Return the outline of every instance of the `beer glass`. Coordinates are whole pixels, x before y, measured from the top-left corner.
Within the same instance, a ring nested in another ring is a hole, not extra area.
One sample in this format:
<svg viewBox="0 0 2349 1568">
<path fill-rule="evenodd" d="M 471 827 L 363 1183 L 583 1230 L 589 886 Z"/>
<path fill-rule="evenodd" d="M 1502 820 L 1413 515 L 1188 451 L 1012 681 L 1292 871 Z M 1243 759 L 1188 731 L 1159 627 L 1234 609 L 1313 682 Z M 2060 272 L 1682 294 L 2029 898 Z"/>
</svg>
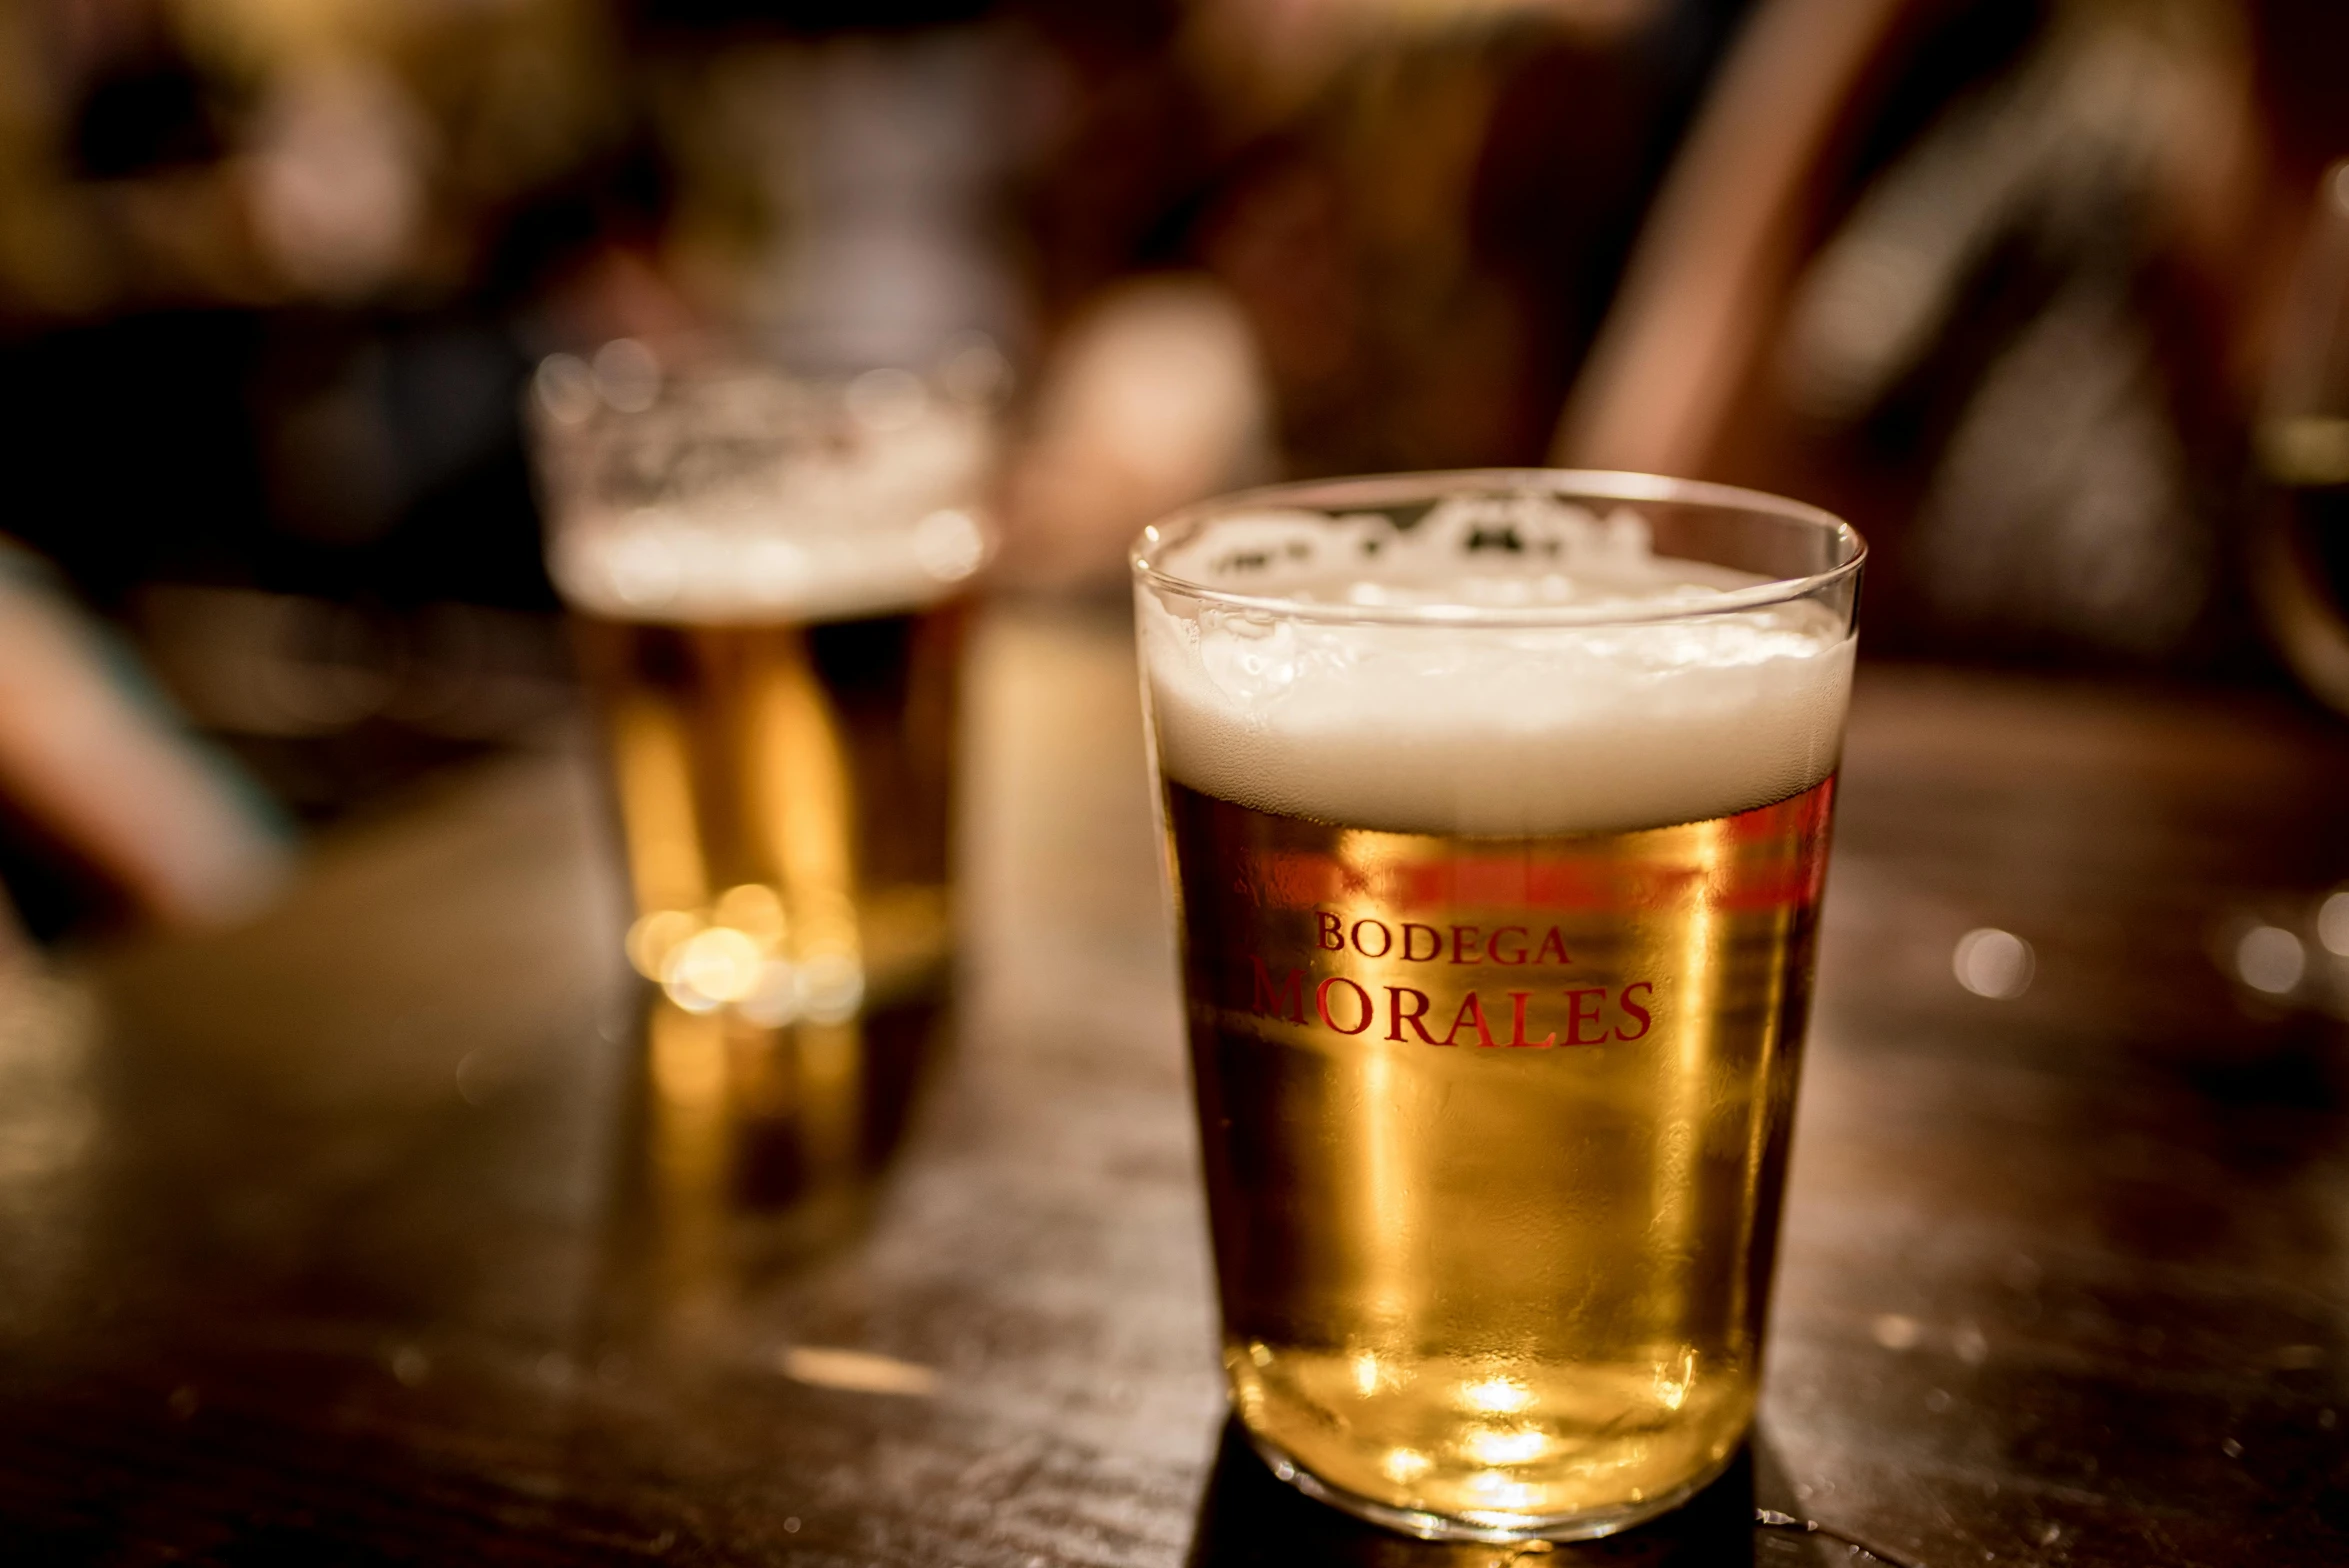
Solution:
<svg viewBox="0 0 2349 1568">
<path fill-rule="evenodd" d="M 981 503 L 993 453 L 991 350 L 922 373 L 892 368 L 851 376 L 801 376 L 739 347 L 618 342 L 589 359 L 558 354 L 539 367 L 529 399 L 552 577 L 573 614 L 576 646 L 608 747 L 635 903 L 627 957 L 667 998 L 649 1030 L 654 1084 L 673 1100 L 749 1084 L 807 1163 L 840 1172 L 857 1163 L 863 1057 L 885 1014 L 925 1014 L 944 990 L 951 963 L 949 824 L 958 667 L 967 589 L 991 548 Z"/>
<path fill-rule="evenodd" d="M 1495 471 L 1348 480 L 1258 491 L 1185 512 L 1146 531 L 1134 552 L 1139 643 L 1182 964 L 1230 1393 L 1245 1430 L 1278 1473 L 1314 1496 L 1423 1537 L 1497 1540 L 1601 1536 L 1671 1508 L 1727 1465 L 1751 1421 L 1852 654 L 1862 541 L 1831 515 L 1750 492 L 1625 474 Z"/>
</svg>

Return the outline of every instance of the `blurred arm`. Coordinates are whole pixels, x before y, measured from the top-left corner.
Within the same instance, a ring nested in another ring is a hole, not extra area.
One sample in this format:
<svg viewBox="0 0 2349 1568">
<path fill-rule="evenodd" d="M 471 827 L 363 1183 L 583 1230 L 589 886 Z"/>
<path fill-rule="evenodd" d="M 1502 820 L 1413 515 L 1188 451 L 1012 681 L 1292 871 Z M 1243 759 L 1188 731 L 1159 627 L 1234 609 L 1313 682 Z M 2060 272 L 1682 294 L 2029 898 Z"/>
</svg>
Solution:
<svg viewBox="0 0 2349 1568">
<path fill-rule="evenodd" d="M 1614 304 L 1560 421 L 1551 453 L 1562 466 L 1630 469 L 1678 475 L 1701 475 L 1793 267 L 1803 198 L 1845 105 L 1908 0 L 1765 0 L 1746 25 L 1676 160 L 1632 256 Z"/>
<path fill-rule="evenodd" d="M 162 710 L 137 696 L 135 672 L 69 606 L 40 586 L 22 553 L 0 543 L 0 795 L 44 833 L 127 892 L 143 913 L 172 924 L 210 924 L 235 919 L 257 906 L 284 876 L 289 852 L 260 809 L 240 798 L 230 778 L 178 733 Z"/>
</svg>

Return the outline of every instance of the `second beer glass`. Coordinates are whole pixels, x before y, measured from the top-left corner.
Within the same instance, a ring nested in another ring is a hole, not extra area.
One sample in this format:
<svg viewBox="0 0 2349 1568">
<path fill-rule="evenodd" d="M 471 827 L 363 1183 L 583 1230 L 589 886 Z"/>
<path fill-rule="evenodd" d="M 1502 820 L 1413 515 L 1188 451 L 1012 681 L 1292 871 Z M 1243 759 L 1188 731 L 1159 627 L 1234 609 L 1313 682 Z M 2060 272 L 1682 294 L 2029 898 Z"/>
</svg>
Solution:
<svg viewBox="0 0 2349 1568">
<path fill-rule="evenodd" d="M 1852 652 L 1861 541 L 1825 513 L 1749 493 L 1625 475 L 1494 472 L 1351 481 L 1255 492 L 1149 529 L 1135 555 L 1141 651 L 1181 942 L 1229 1382 L 1240 1420 L 1280 1475 L 1340 1506 L 1421 1535 L 1489 1539 L 1602 1535 L 1672 1507 L 1726 1466 L 1751 1421 Z"/>
<path fill-rule="evenodd" d="M 950 781 L 967 588 L 989 552 L 981 505 L 993 449 L 992 354 L 926 375 L 892 368 L 851 376 L 795 375 L 741 345 L 670 345 L 664 356 L 624 339 L 587 360 L 558 354 L 541 365 L 531 395 L 552 578 L 572 611 L 576 644 L 606 738 L 636 908 L 627 955 L 663 992 L 649 1019 L 652 1075 L 665 1109 L 728 1110 L 735 1149 L 708 1156 L 744 1202 L 771 1207 L 849 1188 L 892 1129 L 910 1063 L 944 997 L 952 964 Z M 699 1118 L 669 1143 L 711 1145 Z"/>
</svg>

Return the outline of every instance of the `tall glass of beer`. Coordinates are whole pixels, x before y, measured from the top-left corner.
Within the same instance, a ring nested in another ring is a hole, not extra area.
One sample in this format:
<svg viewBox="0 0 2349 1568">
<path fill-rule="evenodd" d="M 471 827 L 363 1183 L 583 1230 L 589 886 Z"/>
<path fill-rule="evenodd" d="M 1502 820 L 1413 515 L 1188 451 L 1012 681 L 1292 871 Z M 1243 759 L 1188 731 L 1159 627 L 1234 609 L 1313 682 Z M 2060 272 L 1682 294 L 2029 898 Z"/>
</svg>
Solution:
<svg viewBox="0 0 2349 1568">
<path fill-rule="evenodd" d="M 552 578 L 573 612 L 577 648 L 607 742 L 635 903 L 627 956 L 665 995 L 650 1028 L 654 1085 L 671 1099 L 726 1098 L 749 1085 L 790 1148 L 782 1189 L 854 1167 L 870 1115 L 868 1054 L 890 1019 L 921 1021 L 945 987 L 951 963 L 949 791 L 966 592 L 991 547 L 982 505 L 993 450 L 992 363 L 984 348 L 926 373 L 889 368 L 853 376 L 796 374 L 739 346 L 668 345 L 660 352 L 626 339 L 585 358 L 558 354 L 540 366 L 530 400 Z M 739 1160 L 750 1183 L 777 1161 L 751 1149 Z"/>
<path fill-rule="evenodd" d="M 1490 471 L 1348 480 L 1259 491 L 1187 511 L 1146 531 L 1133 554 L 1141 657 L 1182 963 L 1230 1392 L 1242 1424 L 1275 1471 L 1314 1496 L 1420 1536 L 1488 1540 L 1601 1536 L 1674 1507 L 1727 1465 L 1751 1422 L 1851 663 L 1862 541 L 1831 515 L 1750 492 L 1626 474 Z"/>
</svg>

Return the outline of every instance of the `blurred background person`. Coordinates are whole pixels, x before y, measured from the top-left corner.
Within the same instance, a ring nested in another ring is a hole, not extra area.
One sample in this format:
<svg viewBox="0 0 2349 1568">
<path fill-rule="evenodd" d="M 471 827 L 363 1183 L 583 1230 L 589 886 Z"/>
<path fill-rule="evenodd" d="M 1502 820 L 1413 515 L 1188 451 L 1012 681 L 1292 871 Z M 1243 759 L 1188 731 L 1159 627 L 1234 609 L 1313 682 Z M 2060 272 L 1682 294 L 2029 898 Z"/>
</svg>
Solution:
<svg viewBox="0 0 2349 1568">
<path fill-rule="evenodd" d="M 1853 514 L 1876 544 L 1874 650 L 2247 676 L 2268 670 L 2242 586 L 2251 429 L 2272 367 L 2295 328 L 2283 309 L 2326 161 L 2349 149 L 2349 106 L 2329 84 L 2349 50 L 2349 16 L 2292 0 L 2244 7 L 2176 0 L 1830 6 L 1775 0 L 1747 34 L 1672 175 L 1599 349 L 1566 410 L 1555 449 L 1562 461 L 1653 466 L 1787 488 Z"/>
<path fill-rule="evenodd" d="M 1055 576 L 1116 577 L 1126 536 L 1168 506 L 1256 478 L 1536 462 L 1660 175 L 1746 7 L 1744 0 L 1482 0 L 1446 5 L 1397 0 L 1317 0 L 1273 6 L 1200 0 L 1196 4 L 1126 7 L 1114 25 L 1054 7 L 1035 13 L 1059 72 L 1024 205 L 1048 343 L 1036 404 L 1034 462 L 1014 474 L 1013 525 L 1053 547 Z M 1222 424 L 1180 410 L 1214 406 Z"/>
<path fill-rule="evenodd" d="M 180 712 L 213 735 L 261 785 L 235 794 L 324 821 L 395 781 L 540 723 L 565 697 L 512 412 L 523 374 L 546 345 L 665 324 L 681 313 L 647 262 L 655 181 L 638 177 L 612 19 L 592 4 L 272 5 L 226 0 L 32 0 L 0 20 L 0 428 L 15 484 L 0 527 L 54 564 L 69 595 L 133 632 Z M 200 795 L 191 779 L 225 776 L 223 755 L 182 779 L 180 818 L 95 804 L 138 783 L 139 769 L 85 767 L 78 788 L 105 830 L 72 821 L 24 779 L 46 766 L 11 747 L 18 825 L 0 844 L 0 871 L 33 931 L 49 937 L 115 914 L 186 915 L 127 868 L 170 859 Z M 113 681 L 100 640 L 25 630 L 63 625 L 67 595 L 12 600 L 12 631 L 43 641 L 53 678 L 11 683 L 12 735 L 53 735 L 80 722 Z M 130 698 L 111 727 L 175 751 L 165 704 Z"/>
</svg>

